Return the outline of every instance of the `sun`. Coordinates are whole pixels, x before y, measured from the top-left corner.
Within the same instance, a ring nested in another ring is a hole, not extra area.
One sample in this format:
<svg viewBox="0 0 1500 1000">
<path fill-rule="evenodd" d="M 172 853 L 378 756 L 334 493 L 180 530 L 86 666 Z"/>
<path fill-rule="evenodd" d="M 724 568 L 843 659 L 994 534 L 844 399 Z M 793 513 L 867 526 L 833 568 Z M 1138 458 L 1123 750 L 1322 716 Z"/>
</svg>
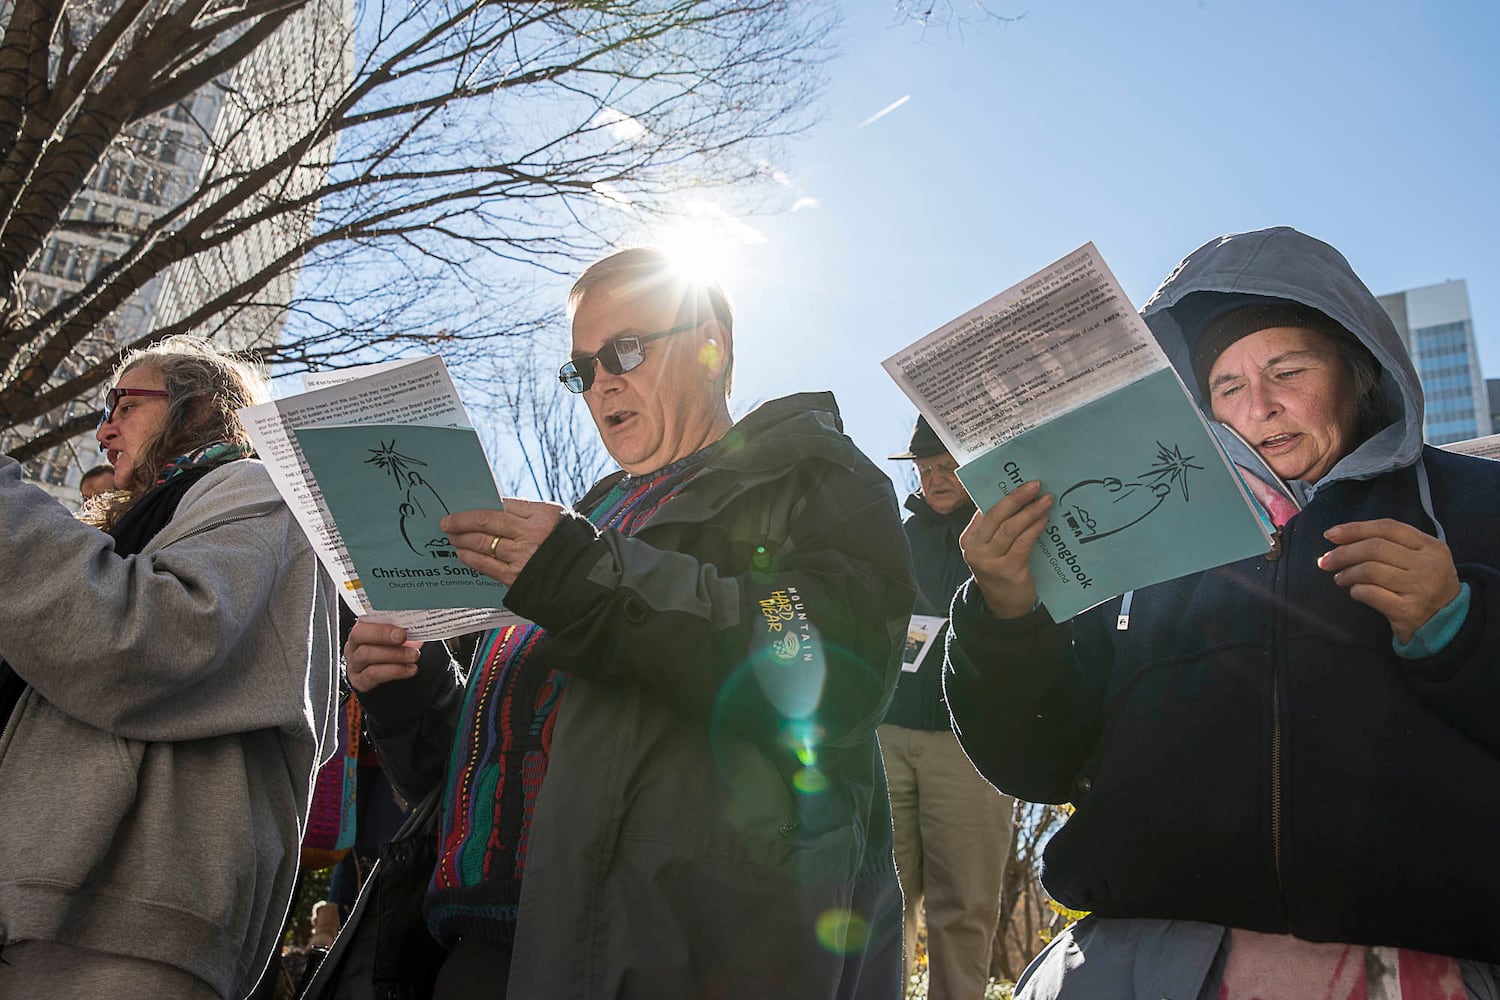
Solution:
<svg viewBox="0 0 1500 1000">
<path fill-rule="evenodd" d="M 725 285 L 732 282 L 734 274 L 741 269 L 747 248 L 765 243 L 767 238 L 753 227 L 714 202 L 695 201 L 683 205 L 672 218 L 653 230 L 651 241 L 669 255 L 679 273 L 686 279 L 695 283 L 709 281 Z"/>
</svg>

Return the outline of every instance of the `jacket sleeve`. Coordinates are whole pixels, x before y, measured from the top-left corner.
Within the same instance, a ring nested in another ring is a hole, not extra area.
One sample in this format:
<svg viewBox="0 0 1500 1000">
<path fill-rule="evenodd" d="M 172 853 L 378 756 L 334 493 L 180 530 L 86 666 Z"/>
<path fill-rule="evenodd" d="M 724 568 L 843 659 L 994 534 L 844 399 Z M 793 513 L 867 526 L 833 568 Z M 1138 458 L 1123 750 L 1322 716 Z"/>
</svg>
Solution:
<svg viewBox="0 0 1500 1000">
<path fill-rule="evenodd" d="M 960 588 L 954 600 L 944 667 L 944 687 L 956 734 L 975 767 L 997 788 L 1028 801 L 1047 803 L 1068 802 L 1076 796 L 1075 779 L 1093 752 L 1102 732 L 1110 659 L 1108 641 L 1093 635 L 1094 617 L 1087 613 L 1069 624 L 1054 624 L 1043 609 L 1013 620 L 997 619 L 988 609 L 972 579 Z"/>
<path fill-rule="evenodd" d="M 332 695 L 309 687 L 331 682 L 333 617 L 329 585 L 292 515 L 266 483 L 245 490 L 240 472 L 213 473 L 185 497 L 170 528 L 198 524 L 183 537 L 147 554 L 120 557 L 108 535 L 81 523 L 43 491 L 21 481 L 18 463 L 0 456 L 0 566 L 4 567 L 5 600 L 0 600 L 0 652 L 20 677 L 53 706 L 81 721 L 124 738 L 145 741 L 189 740 L 275 727 L 305 734 L 311 702 Z M 255 657 L 246 656 L 246 643 L 258 644 Z"/>
<path fill-rule="evenodd" d="M 1442 650 L 1432 656 L 1400 664 L 1408 686 L 1435 713 L 1487 749 L 1492 754 L 1500 758 L 1500 570 L 1466 562 L 1457 566 L 1460 579 L 1470 587 L 1469 610 L 1457 633 Z"/>
<path fill-rule="evenodd" d="M 1428 446 L 1423 451 L 1423 463 L 1431 477 L 1431 502 L 1435 520 L 1443 525 L 1460 580 L 1470 586 L 1469 609 L 1457 633 L 1439 652 L 1426 658 L 1400 661 L 1398 668 L 1408 687 L 1435 715 L 1495 756 L 1500 758 L 1500 538 L 1493 529 L 1493 499 L 1500 488 L 1500 463 L 1472 456 L 1455 454 Z"/>
<path fill-rule="evenodd" d="M 415 806 L 443 781 L 465 690 L 463 678 L 443 642 L 426 642 L 422 647 L 415 677 L 390 682 L 358 695 L 366 729 L 374 742 L 385 773 L 404 800 Z"/>
<path fill-rule="evenodd" d="M 800 478 L 809 484 L 792 507 L 787 537 L 771 551 L 751 555 L 749 570 L 736 574 L 687 553 L 662 549 L 611 529 L 600 532 L 576 515 L 561 522 L 530 560 L 507 595 L 506 606 L 549 630 L 535 652 L 555 668 L 599 681 L 630 679 L 650 685 L 681 712 L 753 739 L 780 740 L 792 746 L 843 745 L 866 739 L 885 712 L 899 669 L 899 656 L 914 595 L 909 556 L 890 482 L 870 465 L 820 463 L 822 474 Z"/>
</svg>

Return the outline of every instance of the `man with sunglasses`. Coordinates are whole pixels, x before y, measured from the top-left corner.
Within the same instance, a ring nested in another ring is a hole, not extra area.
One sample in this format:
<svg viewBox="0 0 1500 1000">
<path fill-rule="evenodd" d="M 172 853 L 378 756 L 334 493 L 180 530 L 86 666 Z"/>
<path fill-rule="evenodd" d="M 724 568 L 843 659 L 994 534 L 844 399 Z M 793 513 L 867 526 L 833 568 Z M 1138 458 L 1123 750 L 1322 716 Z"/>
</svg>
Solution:
<svg viewBox="0 0 1500 1000">
<path fill-rule="evenodd" d="M 621 467 L 571 507 L 507 499 L 504 510 L 451 514 L 442 524 L 466 565 L 509 585 L 506 605 L 536 625 L 495 631 L 482 640 L 466 685 L 423 662 L 392 625 L 356 625 L 346 651 L 349 675 L 394 782 L 414 802 L 438 787 L 436 861 L 424 871 L 426 929 L 444 946 L 432 995 L 550 998 L 767 997 L 897 1000 L 901 995 L 901 899 L 892 860 L 890 808 L 874 730 L 893 689 L 915 589 L 890 482 L 844 437 L 832 395 L 814 392 L 768 402 L 735 423 L 727 409 L 733 350 L 732 312 L 718 286 L 685 280 L 656 250 L 633 248 L 590 266 L 569 295 L 574 343 L 558 381 L 584 399 L 606 449 Z"/>
</svg>

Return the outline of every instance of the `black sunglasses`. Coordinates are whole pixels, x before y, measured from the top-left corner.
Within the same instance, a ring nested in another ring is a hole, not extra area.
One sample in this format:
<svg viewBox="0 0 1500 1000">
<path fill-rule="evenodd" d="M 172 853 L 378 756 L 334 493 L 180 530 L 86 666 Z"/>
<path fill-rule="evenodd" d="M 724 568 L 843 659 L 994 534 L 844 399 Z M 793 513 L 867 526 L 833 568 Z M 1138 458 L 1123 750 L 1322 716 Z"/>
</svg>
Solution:
<svg viewBox="0 0 1500 1000">
<path fill-rule="evenodd" d="M 165 390 L 158 390 L 116 387 L 109 389 L 106 395 L 99 427 L 111 422 L 116 408 L 121 398 L 132 396 L 170 398 L 170 393 Z"/>
<path fill-rule="evenodd" d="M 562 365 L 557 378 L 572 393 L 582 393 L 591 387 L 595 380 L 595 360 L 613 375 L 622 375 L 640 366 L 645 360 L 645 343 L 697 328 L 703 320 L 683 323 L 666 330 L 643 335 L 625 335 L 616 337 L 606 342 L 599 352 L 591 356 L 575 358 Z"/>
</svg>

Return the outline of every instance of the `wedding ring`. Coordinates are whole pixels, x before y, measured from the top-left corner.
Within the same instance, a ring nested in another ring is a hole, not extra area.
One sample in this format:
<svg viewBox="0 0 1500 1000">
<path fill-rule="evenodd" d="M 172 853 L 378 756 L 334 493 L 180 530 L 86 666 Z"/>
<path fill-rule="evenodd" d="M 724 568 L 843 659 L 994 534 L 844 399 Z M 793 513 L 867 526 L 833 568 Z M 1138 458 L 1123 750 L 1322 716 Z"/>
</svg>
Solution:
<svg viewBox="0 0 1500 1000">
<path fill-rule="evenodd" d="M 488 549 L 489 555 L 492 559 L 497 558 L 496 551 L 498 544 L 501 539 L 500 536 L 493 536 L 492 541 Z"/>
</svg>

